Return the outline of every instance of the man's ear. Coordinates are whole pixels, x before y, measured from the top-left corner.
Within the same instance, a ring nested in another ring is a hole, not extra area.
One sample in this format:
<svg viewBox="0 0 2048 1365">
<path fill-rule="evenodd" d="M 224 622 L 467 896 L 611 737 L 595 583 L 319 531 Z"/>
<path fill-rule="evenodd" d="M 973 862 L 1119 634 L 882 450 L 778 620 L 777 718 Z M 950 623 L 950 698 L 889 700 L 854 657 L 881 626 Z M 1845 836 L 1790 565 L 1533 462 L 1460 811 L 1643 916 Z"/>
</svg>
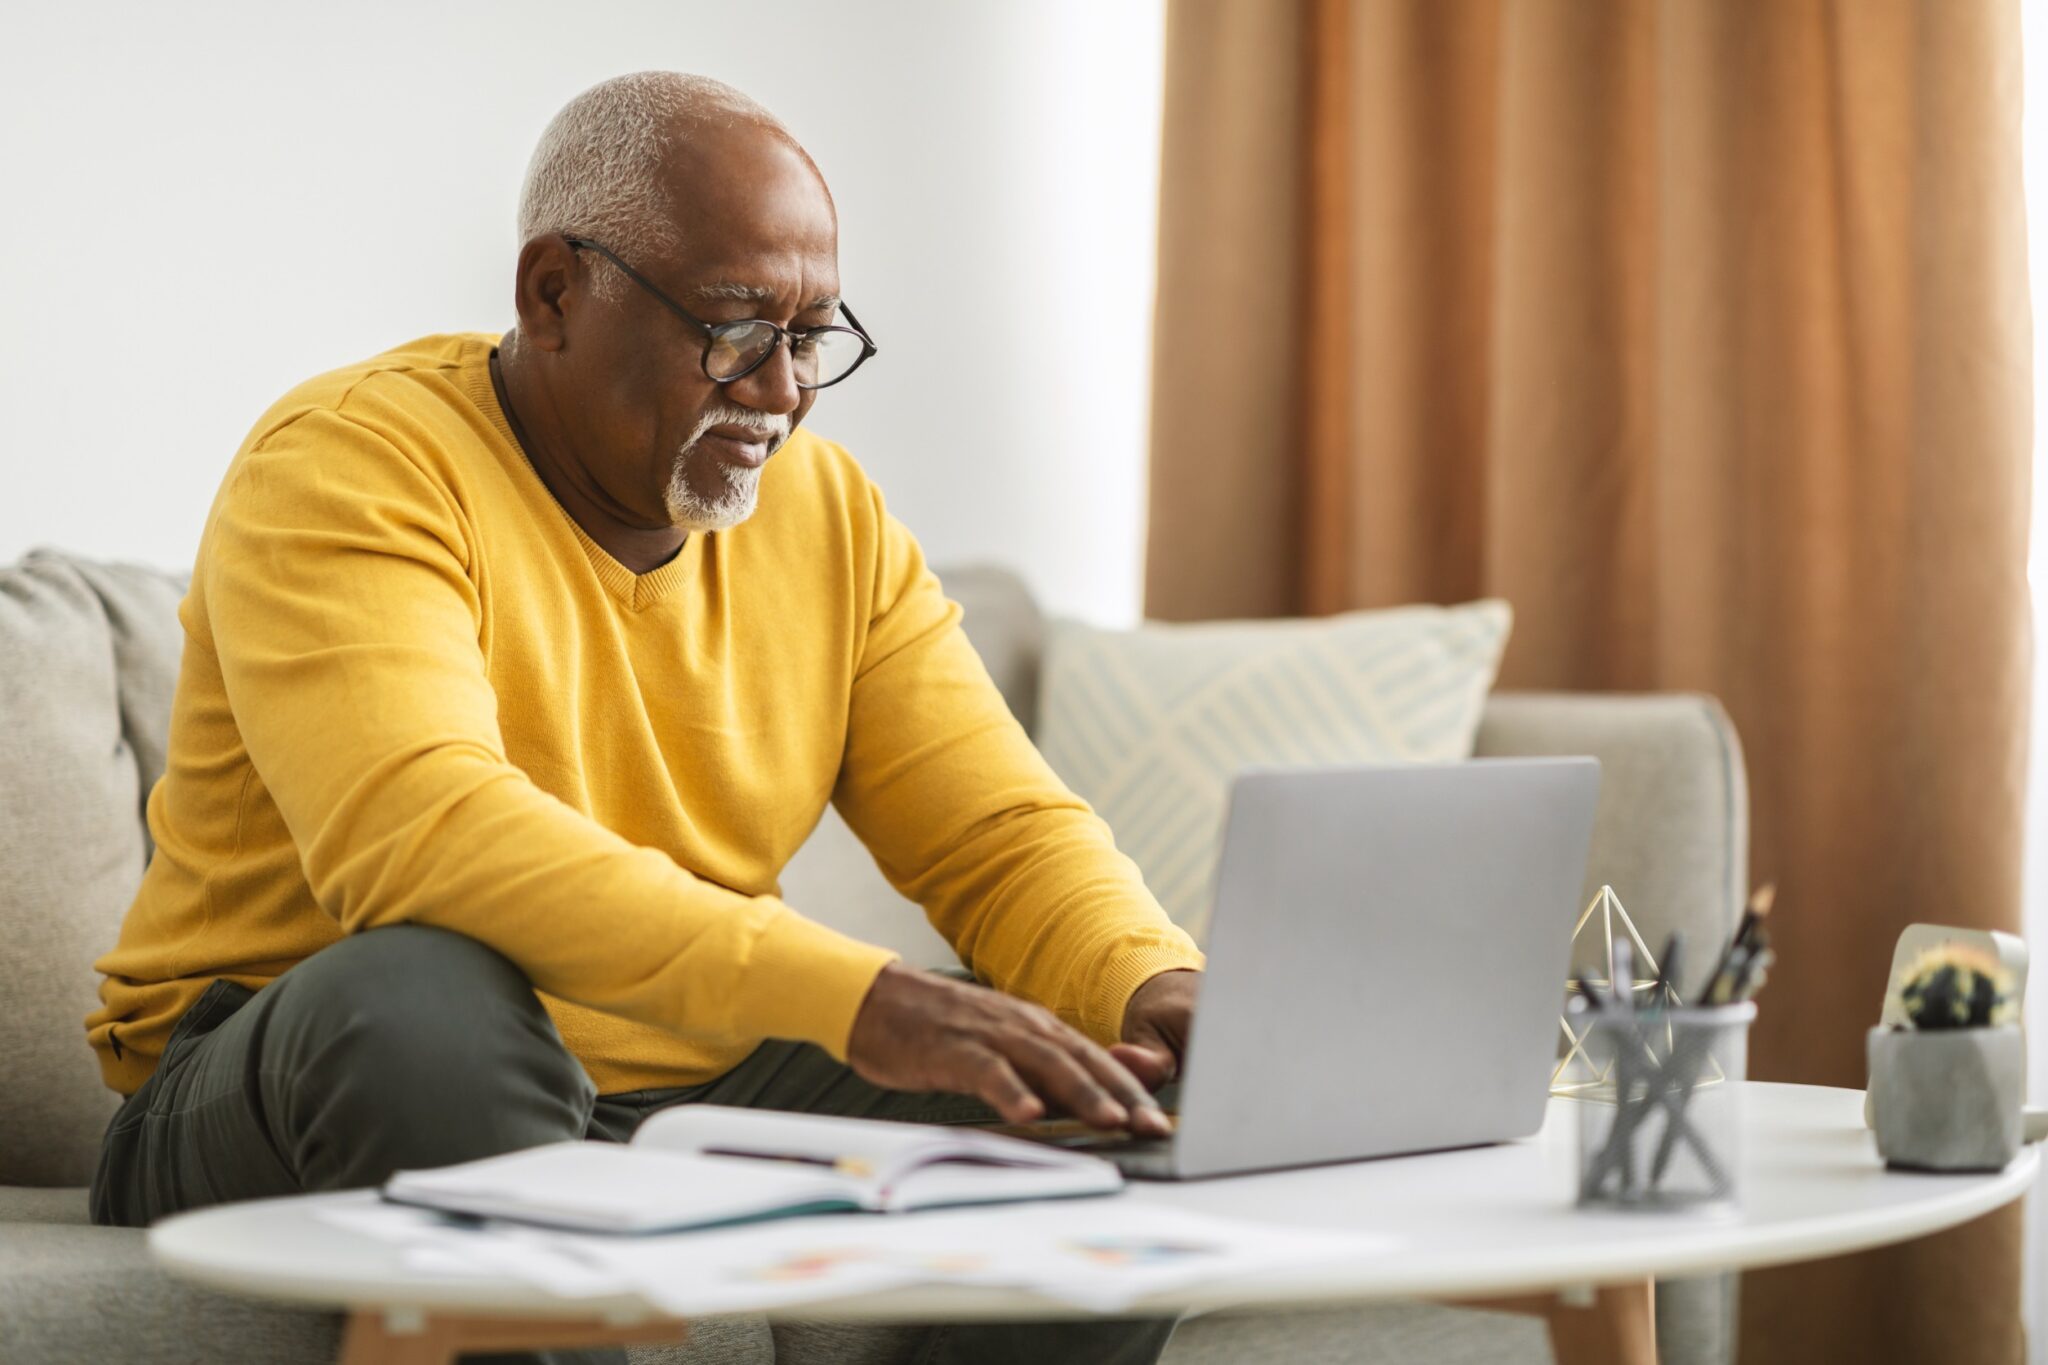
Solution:
<svg viewBox="0 0 2048 1365">
<path fill-rule="evenodd" d="M 566 309 L 588 297 L 583 278 L 584 263 L 560 234 L 547 234 L 526 243 L 519 253 L 515 283 L 515 306 L 521 338 L 538 349 L 557 353 L 567 345 Z"/>
</svg>

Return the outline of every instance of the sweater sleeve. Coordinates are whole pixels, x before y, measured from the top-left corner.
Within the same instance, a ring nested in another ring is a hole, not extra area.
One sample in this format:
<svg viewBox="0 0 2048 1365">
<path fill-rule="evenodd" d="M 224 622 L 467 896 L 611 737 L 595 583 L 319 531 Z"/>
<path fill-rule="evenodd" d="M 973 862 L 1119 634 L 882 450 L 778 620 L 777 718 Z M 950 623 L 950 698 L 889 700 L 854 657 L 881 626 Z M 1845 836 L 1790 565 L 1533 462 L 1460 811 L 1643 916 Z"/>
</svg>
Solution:
<svg viewBox="0 0 2048 1365">
<path fill-rule="evenodd" d="M 244 454 L 214 510 L 197 572 L 208 631 L 248 757 L 291 833 L 314 899 L 350 933 L 408 921 L 458 931 L 503 953 L 541 989 L 567 1000 L 693 1036 L 728 1039 L 781 1037 L 814 1042 L 842 1057 L 855 1013 L 890 954 L 815 924 L 773 897 L 745 895 L 696 877 L 661 850 L 635 845 L 540 788 L 506 756 L 482 640 L 485 625 L 466 524 L 440 483 L 384 437 L 329 410 L 300 415 Z M 594 907 L 605 932 L 569 932 L 561 907 Z"/>
<path fill-rule="evenodd" d="M 1117 850 L 1107 825 L 1052 772 L 1014 716 L 960 626 L 961 609 L 946 597 L 909 531 L 889 515 L 873 493 L 878 532 L 872 610 L 852 689 L 847 747 L 834 802 L 898 891 L 916 901 L 977 976 L 999 989 L 1038 1001 L 1100 1042 L 1117 1039 L 1128 998 L 1144 981 L 1163 971 L 1203 966 L 1193 940 L 1167 919 L 1132 861 Z"/>
</svg>

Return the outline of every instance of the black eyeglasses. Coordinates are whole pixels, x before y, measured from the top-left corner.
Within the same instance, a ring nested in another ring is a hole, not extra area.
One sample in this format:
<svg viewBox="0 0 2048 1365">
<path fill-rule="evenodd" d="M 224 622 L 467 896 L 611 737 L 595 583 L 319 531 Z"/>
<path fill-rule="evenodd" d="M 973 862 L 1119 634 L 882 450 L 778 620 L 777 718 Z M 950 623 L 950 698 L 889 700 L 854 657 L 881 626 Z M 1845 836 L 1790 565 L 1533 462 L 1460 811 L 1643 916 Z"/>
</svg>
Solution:
<svg viewBox="0 0 2048 1365">
<path fill-rule="evenodd" d="M 701 359 L 706 376 L 721 385 L 739 380 L 765 363 L 786 340 L 789 347 L 798 388 L 806 390 L 822 389 L 845 379 L 878 350 L 845 303 L 839 305 L 851 327 L 832 325 L 794 331 L 762 318 L 714 324 L 696 317 L 606 247 L 590 239 L 565 234 L 564 240 L 575 250 L 587 248 L 602 255 L 669 310 L 709 337 Z"/>
</svg>

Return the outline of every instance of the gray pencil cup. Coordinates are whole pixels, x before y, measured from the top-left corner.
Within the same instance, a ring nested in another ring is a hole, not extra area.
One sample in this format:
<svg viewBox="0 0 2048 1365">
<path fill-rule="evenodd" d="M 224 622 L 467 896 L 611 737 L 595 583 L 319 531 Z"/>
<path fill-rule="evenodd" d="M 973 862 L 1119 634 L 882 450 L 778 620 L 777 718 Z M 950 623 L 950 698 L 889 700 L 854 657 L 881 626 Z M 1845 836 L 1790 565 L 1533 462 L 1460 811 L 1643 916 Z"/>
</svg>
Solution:
<svg viewBox="0 0 2048 1365">
<path fill-rule="evenodd" d="M 1588 1011 L 1581 1016 L 1588 1060 L 1612 1079 L 1614 1099 L 1579 1101 L 1579 1205 L 1630 1209 L 1732 1211 L 1740 1201 L 1740 1110 L 1749 1026 L 1756 1014 L 1753 1002 L 1717 1007 Z"/>
</svg>

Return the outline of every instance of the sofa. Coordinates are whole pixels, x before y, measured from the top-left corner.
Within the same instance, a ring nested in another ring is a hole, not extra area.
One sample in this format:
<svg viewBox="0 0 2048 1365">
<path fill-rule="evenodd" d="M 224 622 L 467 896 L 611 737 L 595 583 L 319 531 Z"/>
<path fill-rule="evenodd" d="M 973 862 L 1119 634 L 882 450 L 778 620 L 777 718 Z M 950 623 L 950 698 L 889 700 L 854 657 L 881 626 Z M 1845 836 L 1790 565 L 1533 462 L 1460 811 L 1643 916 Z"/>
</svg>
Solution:
<svg viewBox="0 0 2048 1365">
<path fill-rule="evenodd" d="M 6 1048 L 0 1050 L 0 1360 L 10 1365 L 176 1365 L 234 1361 L 292 1364 L 333 1361 L 340 1336 L 337 1315 L 226 1297 L 178 1284 L 151 1266 L 141 1231 L 90 1227 L 85 1202 L 102 1129 L 116 1106 L 85 1043 L 81 1020 L 96 1002 L 92 961 L 109 946 L 150 853 L 142 802 L 164 766 L 169 709 L 182 641 L 177 576 L 39 550 L 0 570 L 0 999 L 5 1001 Z M 1740 749 L 1725 715 L 1712 699 L 1680 695 L 1505 695 L 1490 698 L 1477 740 L 1480 755 L 1596 754 L 1605 768 L 1587 889 L 1613 883 L 1648 941 L 1682 928 L 1693 942 L 1713 942 L 1730 930 L 1745 886 L 1747 805 Z M 1166 1355 L 1171 1365 L 1266 1359 L 1349 1364 L 1427 1358 L 1440 1365 L 1549 1359 L 1544 1328 L 1538 1319 L 1419 1303 L 1258 1316 L 1219 1315 L 1184 1321 Z M 834 926 L 899 949 L 915 964 L 949 963 L 947 947 L 885 883 L 853 836 L 830 813 L 783 879 L 786 898 Z M 965 567 L 940 574 L 965 611 L 965 627 L 1020 720 L 1033 725 L 1045 619 L 1017 577 L 998 569 Z M 702 1322 L 681 1345 L 633 1348 L 634 1365 L 760 1365 L 768 1361 L 877 1359 L 889 1330 L 731 1318 Z M 1731 1359 L 1732 1276 L 1659 1285 L 1659 1349 L 1669 1365 L 1706 1365 Z"/>
</svg>

